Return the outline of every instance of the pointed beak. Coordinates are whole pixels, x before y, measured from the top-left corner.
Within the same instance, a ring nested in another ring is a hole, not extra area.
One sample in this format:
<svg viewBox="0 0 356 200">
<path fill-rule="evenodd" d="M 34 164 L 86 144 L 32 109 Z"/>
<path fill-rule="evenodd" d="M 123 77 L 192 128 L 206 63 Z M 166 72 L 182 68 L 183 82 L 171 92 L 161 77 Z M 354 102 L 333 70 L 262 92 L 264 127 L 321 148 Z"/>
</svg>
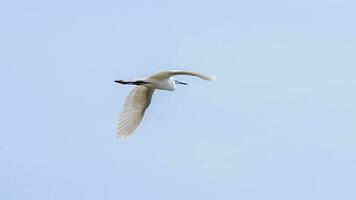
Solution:
<svg viewBox="0 0 356 200">
<path fill-rule="evenodd" d="M 188 83 L 183 82 L 176 80 L 176 83 L 184 85 L 188 85 Z"/>
</svg>

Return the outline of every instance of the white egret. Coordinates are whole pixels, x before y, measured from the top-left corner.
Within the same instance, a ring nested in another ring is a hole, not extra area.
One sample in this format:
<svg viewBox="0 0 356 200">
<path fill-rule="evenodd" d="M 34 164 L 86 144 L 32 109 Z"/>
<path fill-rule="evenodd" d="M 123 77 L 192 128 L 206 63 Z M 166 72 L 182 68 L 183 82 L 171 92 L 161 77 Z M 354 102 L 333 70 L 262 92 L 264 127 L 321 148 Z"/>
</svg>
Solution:
<svg viewBox="0 0 356 200">
<path fill-rule="evenodd" d="M 187 85 L 189 84 L 179 81 L 171 76 L 178 75 L 186 75 L 195 76 L 209 81 L 214 79 L 214 76 L 208 76 L 201 74 L 189 71 L 179 70 L 172 70 L 168 71 L 165 71 L 154 74 L 146 78 L 138 79 L 134 81 L 130 81 L 116 80 L 115 82 L 122 84 L 133 85 L 137 85 L 130 93 L 127 98 L 122 111 L 119 118 L 119 123 L 117 129 L 117 136 L 122 139 L 126 138 L 129 135 L 135 130 L 141 121 L 144 115 L 145 111 L 150 104 L 152 96 L 155 90 L 155 89 L 173 91 L 175 90 L 177 84 Z"/>
</svg>

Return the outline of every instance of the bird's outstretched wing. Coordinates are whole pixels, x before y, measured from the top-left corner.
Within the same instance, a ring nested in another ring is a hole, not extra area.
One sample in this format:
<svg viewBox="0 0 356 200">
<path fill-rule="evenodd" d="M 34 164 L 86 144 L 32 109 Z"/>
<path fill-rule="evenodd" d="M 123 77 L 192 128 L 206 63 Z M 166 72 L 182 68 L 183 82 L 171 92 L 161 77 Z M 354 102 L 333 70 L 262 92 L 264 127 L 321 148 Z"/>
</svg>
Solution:
<svg viewBox="0 0 356 200">
<path fill-rule="evenodd" d="M 188 75 L 195 76 L 201 78 L 205 80 L 210 80 L 208 81 L 215 79 L 215 76 L 209 76 L 194 72 L 182 70 L 168 70 L 170 71 L 165 71 L 154 74 L 149 77 L 150 78 L 157 79 L 161 79 L 168 78 L 172 76 L 179 75 Z"/>
<path fill-rule="evenodd" d="M 135 130 L 140 123 L 144 115 L 146 109 L 150 104 L 154 89 L 148 87 L 142 86 L 136 86 L 130 93 L 127 98 L 122 111 L 119 118 L 119 122 L 117 130 L 117 136 L 122 139 L 126 138 L 129 135 Z"/>
</svg>

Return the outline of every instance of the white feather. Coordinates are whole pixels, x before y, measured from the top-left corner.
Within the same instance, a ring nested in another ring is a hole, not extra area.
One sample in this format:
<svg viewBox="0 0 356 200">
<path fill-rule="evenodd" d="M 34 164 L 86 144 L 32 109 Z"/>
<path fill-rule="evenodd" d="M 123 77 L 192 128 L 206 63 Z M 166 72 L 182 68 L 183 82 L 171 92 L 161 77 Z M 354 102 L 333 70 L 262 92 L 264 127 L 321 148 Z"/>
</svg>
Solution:
<svg viewBox="0 0 356 200">
<path fill-rule="evenodd" d="M 142 120 L 146 110 L 150 104 L 152 96 L 155 90 L 156 89 L 173 91 L 176 87 L 176 83 L 174 78 L 171 78 L 171 76 L 180 75 L 187 75 L 199 77 L 203 79 L 208 81 L 213 80 L 216 76 L 208 76 L 201 74 L 189 71 L 179 70 L 171 70 L 157 73 L 152 75 L 147 78 L 135 80 L 138 82 L 134 82 L 116 81 L 123 84 L 138 84 L 130 93 L 127 98 L 122 111 L 119 118 L 119 122 L 117 130 L 117 136 L 122 139 L 125 138 L 133 132 L 138 126 Z"/>
</svg>

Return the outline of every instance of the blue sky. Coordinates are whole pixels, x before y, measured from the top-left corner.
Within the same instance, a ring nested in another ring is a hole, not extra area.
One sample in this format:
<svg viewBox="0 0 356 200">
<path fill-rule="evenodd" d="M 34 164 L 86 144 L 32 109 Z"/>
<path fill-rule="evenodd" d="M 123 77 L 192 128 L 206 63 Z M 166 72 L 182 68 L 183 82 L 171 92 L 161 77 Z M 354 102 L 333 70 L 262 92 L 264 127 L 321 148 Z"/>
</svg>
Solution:
<svg viewBox="0 0 356 200">
<path fill-rule="evenodd" d="M 356 183 L 356 96 L 355 92 L 356 50 L 355 2 L 346 0 L 312 1 L 264 1 L 258 0 L 244 1 L 33 1 L 0 1 L 0 121 L 0 199 L 12 200 L 27 199 L 131 199 L 135 200 L 186 199 L 242 199 L 247 200 L 270 199 L 313 200 L 356 199 L 354 187 Z M 113 80 L 141 77 L 168 69 L 186 69 L 217 76 L 216 80 L 207 82 L 191 77 L 178 77 L 190 85 L 178 87 L 175 92 L 157 91 L 142 123 L 127 140 L 121 141 L 115 137 L 116 122 L 123 103 L 131 88 L 115 84 Z"/>
</svg>

